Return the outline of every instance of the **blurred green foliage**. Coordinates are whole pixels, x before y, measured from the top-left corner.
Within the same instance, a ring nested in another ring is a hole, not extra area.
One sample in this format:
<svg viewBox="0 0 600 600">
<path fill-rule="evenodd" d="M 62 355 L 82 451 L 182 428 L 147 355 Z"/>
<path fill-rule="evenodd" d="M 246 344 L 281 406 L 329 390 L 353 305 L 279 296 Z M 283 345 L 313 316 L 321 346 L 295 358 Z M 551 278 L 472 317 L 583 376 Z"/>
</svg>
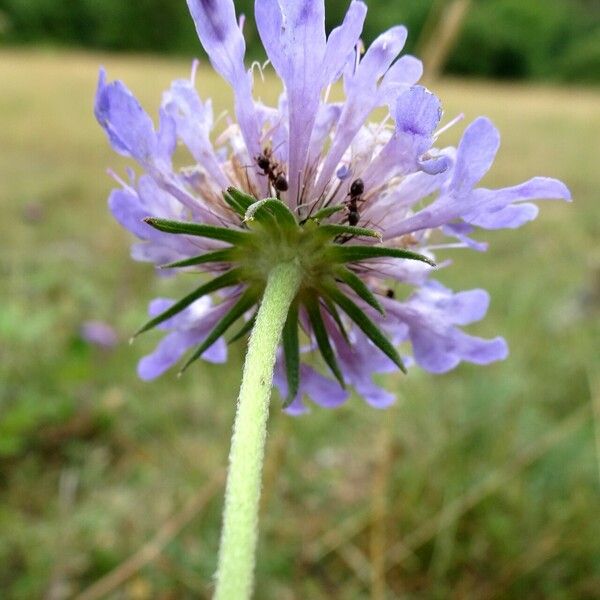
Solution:
<svg viewBox="0 0 600 600">
<path fill-rule="evenodd" d="M 447 69 L 449 73 L 500 78 L 561 80 L 592 82 L 600 82 L 600 4 L 595 0 L 473 0 L 461 34 L 451 54 Z M 0 41 L 6 44 L 25 43 L 57 44 L 111 50 L 195 55 L 201 53 L 185 1 L 141 0 L 126 3 L 121 0 L 0 0 Z M 403 23 L 409 28 L 410 36 L 407 46 L 409 52 L 417 51 L 420 34 L 432 10 L 440 12 L 447 0 L 366 0 L 370 8 L 363 39 L 368 43 L 380 32 L 394 24 Z M 336 26 L 342 19 L 348 3 L 330 0 L 326 2 L 328 29 Z M 249 17 L 246 27 L 250 55 L 257 56 L 262 52 L 253 22 Z M 239 12 L 252 16 L 252 0 L 237 0 L 236 5 Z"/>
</svg>

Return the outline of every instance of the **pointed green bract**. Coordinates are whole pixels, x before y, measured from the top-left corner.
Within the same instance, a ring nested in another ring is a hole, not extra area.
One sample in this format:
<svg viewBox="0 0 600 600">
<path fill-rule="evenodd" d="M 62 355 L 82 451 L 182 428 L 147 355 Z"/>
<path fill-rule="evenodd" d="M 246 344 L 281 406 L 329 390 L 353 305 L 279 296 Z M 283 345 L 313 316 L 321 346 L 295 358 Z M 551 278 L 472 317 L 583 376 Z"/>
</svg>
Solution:
<svg viewBox="0 0 600 600">
<path fill-rule="evenodd" d="M 320 310 L 318 298 L 314 295 L 310 295 L 305 300 L 305 304 L 308 314 L 316 339 L 319 349 L 325 361 L 341 385 L 345 388 L 345 383 L 334 353 L 329 341 L 329 337 L 324 324 Z"/>
<path fill-rule="evenodd" d="M 232 196 L 229 191 L 223 191 L 222 193 L 224 201 L 240 216 L 243 217 L 246 209 L 244 205 L 240 203 L 236 197 Z"/>
<path fill-rule="evenodd" d="M 361 278 L 360 278 L 351 270 L 345 267 L 339 267 L 335 272 L 336 277 L 351 288 L 357 295 L 383 315 L 385 311 L 375 296 L 368 288 Z"/>
<path fill-rule="evenodd" d="M 333 301 L 341 307 L 344 311 L 372 341 L 377 347 L 381 350 L 406 374 L 406 369 L 397 351 L 388 339 L 372 321 L 365 315 L 364 311 L 345 295 L 334 285 L 330 285 L 325 289 Z"/>
<path fill-rule="evenodd" d="M 250 221 L 254 219 L 260 220 L 262 214 L 270 214 L 279 219 L 279 223 L 287 225 L 287 226 L 296 227 L 297 225 L 296 219 L 293 214 L 289 209 L 282 201 L 275 198 L 267 198 L 254 202 L 251 206 L 247 208 L 244 220 L 246 221 Z"/>
<path fill-rule="evenodd" d="M 209 281 L 198 288 L 174 304 L 168 309 L 156 317 L 149 321 L 134 334 L 135 337 L 146 331 L 153 328 L 181 311 L 203 296 L 218 290 L 235 284 L 240 281 L 241 269 L 233 269 Z"/>
<path fill-rule="evenodd" d="M 248 242 L 251 235 L 250 233 L 233 229 L 201 224 L 197 223 L 178 221 L 149 217 L 143 220 L 148 224 L 156 229 L 167 233 L 189 235 L 214 239 L 235 244 L 242 244 Z"/>
<path fill-rule="evenodd" d="M 329 218 L 331 216 L 336 213 L 345 208 L 345 205 L 337 205 L 333 206 L 329 206 L 321 209 L 317 211 L 311 216 L 309 218 L 317 221 Z"/>
<path fill-rule="evenodd" d="M 246 211 L 255 201 L 256 203 L 256 198 L 234 187 L 229 187 L 226 191 L 230 196 L 242 209 L 242 216 Z"/>
<path fill-rule="evenodd" d="M 182 373 L 225 333 L 230 326 L 256 303 L 258 299 L 258 295 L 256 289 L 248 288 L 240 297 L 236 303 L 231 309 L 215 326 L 191 357 L 184 365 L 180 372 Z"/>
<path fill-rule="evenodd" d="M 437 266 L 434 262 L 425 256 L 409 250 L 401 248 L 394 248 L 382 246 L 350 246 L 334 245 L 328 252 L 328 258 L 335 262 L 343 263 L 383 257 L 417 260 L 426 263 L 433 267 Z"/>
<path fill-rule="evenodd" d="M 321 298 L 325 304 L 328 311 L 336 323 L 345 341 L 350 344 L 349 336 L 343 323 L 340 316 L 339 312 L 334 304 L 328 297 L 324 296 Z"/>
<path fill-rule="evenodd" d="M 186 267 L 209 263 L 212 262 L 228 262 L 234 259 L 234 254 L 231 248 L 227 248 L 207 253 L 198 256 L 183 260 L 165 264 L 160 266 L 161 269 Z"/>
<path fill-rule="evenodd" d="M 249 320 L 245 322 L 238 332 L 232 336 L 228 342 L 229 345 L 235 342 L 251 331 L 255 321 L 256 317 L 256 312 Z"/>
<path fill-rule="evenodd" d="M 298 331 L 298 305 L 295 301 L 291 306 L 288 313 L 287 319 L 282 332 L 282 342 L 284 354 L 284 359 L 287 379 L 288 391 L 287 397 L 282 408 L 287 408 L 293 401 L 297 394 L 299 385 L 299 365 L 300 355 Z"/>
<path fill-rule="evenodd" d="M 381 240 L 381 234 L 375 230 L 347 225 L 335 224 L 326 224 L 319 227 L 318 231 L 330 237 L 335 237 L 343 235 L 369 237 L 373 237 Z"/>
</svg>

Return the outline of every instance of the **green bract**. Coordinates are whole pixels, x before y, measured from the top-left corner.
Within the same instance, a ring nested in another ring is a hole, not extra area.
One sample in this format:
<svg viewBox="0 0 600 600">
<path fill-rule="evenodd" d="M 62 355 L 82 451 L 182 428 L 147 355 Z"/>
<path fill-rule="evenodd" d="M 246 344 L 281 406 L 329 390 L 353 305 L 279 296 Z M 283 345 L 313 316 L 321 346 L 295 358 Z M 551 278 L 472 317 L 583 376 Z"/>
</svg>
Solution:
<svg viewBox="0 0 600 600">
<path fill-rule="evenodd" d="M 290 308 L 283 332 L 283 347 L 288 387 L 287 405 L 296 396 L 299 382 L 299 315 L 302 307 L 312 327 L 320 353 L 331 371 L 343 387 L 344 379 L 329 341 L 324 313 L 328 314 L 345 337 L 346 333 L 338 308 L 368 336 L 372 342 L 403 370 L 404 366 L 398 352 L 355 300 L 360 299 L 382 314 L 384 310 L 375 296 L 352 269 L 353 264 L 369 259 L 386 257 L 417 260 L 434 265 L 427 257 L 405 249 L 380 245 L 381 234 L 372 229 L 327 222 L 341 207 L 328 207 L 301 221 L 283 202 L 276 198 L 268 198 L 257 201 L 252 196 L 230 187 L 223 195 L 226 203 L 240 217 L 240 229 L 235 229 L 155 218 L 144 219 L 151 226 L 166 233 L 203 237 L 225 242 L 231 246 L 184 260 L 167 264 L 162 268 L 181 268 L 210 263 L 219 264 L 222 274 L 203 284 L 142 327 L 135 335 L 146 331 L 169 319 L 203 296 L 234 285 L 243 285 L 245 289 L 237 301 L 215 326 L 184 366 L 182 371 L 198 358 L 237 321 L 243 318 L 260 300 L 270 273 L 279 264 L 293 262 L 299 267 L 302 277 L 296 297 Z M 252 328 L 252 316 L 229 341 L 239 339 Z M 354 238 L 373 238 L 373 245 L 352 245 Z"/>
</svg>

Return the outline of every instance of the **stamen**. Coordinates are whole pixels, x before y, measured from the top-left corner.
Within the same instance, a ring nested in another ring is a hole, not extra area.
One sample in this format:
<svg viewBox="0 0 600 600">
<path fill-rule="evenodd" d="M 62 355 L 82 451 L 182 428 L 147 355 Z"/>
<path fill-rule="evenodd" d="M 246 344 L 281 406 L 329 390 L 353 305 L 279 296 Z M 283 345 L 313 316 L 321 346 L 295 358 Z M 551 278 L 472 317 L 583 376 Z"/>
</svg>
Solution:
<svg viewBox="0 0 600 600">
<path fill-rule="evenodd" d="M 200 61 L 198 59 L 194 59 L 192 63 L 190 78 L 190 82 L 192 86 L 195 86 L 195 82 L 196 76 Z"/>
<path fill-rule="evenodd" d="M 464 113 L 461 113 L 458 115 L 447 124 L 441 128 L 435 133 L 433 137 L 434 141 L 436 140 L 444 133 L 449 129 L 464 119 L 465 116 Z"/>
</svg>

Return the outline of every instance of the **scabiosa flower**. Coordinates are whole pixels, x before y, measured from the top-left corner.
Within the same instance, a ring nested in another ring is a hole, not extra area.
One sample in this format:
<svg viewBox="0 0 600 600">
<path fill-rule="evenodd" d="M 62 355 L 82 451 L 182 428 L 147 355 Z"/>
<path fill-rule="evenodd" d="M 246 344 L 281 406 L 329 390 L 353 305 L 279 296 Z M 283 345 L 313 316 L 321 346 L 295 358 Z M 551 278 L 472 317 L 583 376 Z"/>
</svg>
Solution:
<svg viewBox="0 0 600 600">
<path fill-rule="evenodd" d="M 253 70 L 246 70 L 244 37 L 231 0 L 187 0 L 201 41 L 213 66 L 233 88 L 235 116 L 217 136 L 210 101 L 197 95 L 195 63 L 189 80 L 175 81 L 163 97 L 157 128 L 122 82 L 109 83 L 101 70 L 94 112 L 117 152 L 135 159 L 145 172 L 137 179 L 132 170 L 108 201 L 116 219 L 143 241 L 133 246 L 132 256 L 170 270 L 183 269 L 205 273 L 199 285 L 181 300 L 158 299 L 150 304 L 150 320 L 139 333 L 157 326 L 169 332 L 154 352 L 140 361 L 139 374 L 144 380 L 157 377 L 190 351 L 184 368 L 200 357 L 217 362 L 226 360 L 225 334 L 230 342 L 251 331 L 232 438 L 215 594 L 216 600 L 245 599 L 251 595 L 256 548 L 259 498 L 271 380 L 281 389 L 289 413 L 305 412 L 304 397 L 330 409 L 345 402 L 350 385 L 372 406 L 383 408 L 394 402 L 394 395 L 376 385 L 372 375 L 406 368 L 397 348 L 412 346 L 411 361 L 432 372 L 446 372 L 464 360 L 484 365 L 507 356 L 503 338 L 487 340 L 468 335 L 460 327 L 483 318 L 490 298 L 483 289 L 454 293 L 433 279 L 435 252 L 450 246 L 484 250 L 486 246 L 470 237 L 474 229 L 515 228 L 536 217 L 535 199 L 569 199 L 568 189 L 556 179 L 536 178 L 518 186 L 497 190 L 476 187 L 492 163 L 499 145 L 498 131 L 483 117 L 468 126 L 457 148 L 437 148 L 442 117 L 440 100 L 418 83 L 422 66 L 416 58 L 400 55 L 408 32 L 401 25 L 384 32 L 363 52 L 360 36 L 367 9 L 363 2 L 352 0 L 341 25 L 325 36 L 324 0 L 255 0 L 256 23 L 269 60 L 284 85 L 276 107 L 269 106 L 253 97 Z M 172 157 L 179 141 L 190 154 L 189 166 L 176 168 Z M 333 84 L 344 89 L 344 101 L 331 101 L 329 92 Z M 371 121 L 373 110 L 385 108 L 388 114 L 381 122 Z M 320 352 L 322 367 L 305 359 Z"/>
<path fill-rule="evenodd" d="M 364 52 L 360 36 L 367 9 L 363 2 L 352 0 L 343 22 L 326 37 L 323 0 L 255 0 L 255 21 L 269 61 L 284 85 L 277 106 L 269 106 L 253 97 L 253 69 L 246 70 L 244 37 L 231 0 L 187 0 L 200 40 L 215 70 L 233 87 L 235 117 L 217 137 L 211 102 L 196 92 L 196 62 L 189 79 L 175 81 L 163 97 L 157 127 L 122 82 L 109 83 L 101 70 L 94 111 L 116 152 L 135 159 L 145 173 L 138 177 L 131 173 L 111 195 L 108 203 L 115 218 L 142 241 L 133 246 L 132 257 L 166 268 L 197 271 L 209 276 L 182 300 L 155 299 L 150 306 L 151 319 L 139 332 L 158 326 L 169 332 L 153 353 L 140 361 L 139 376 L 149 380 L 163 373 L 191 350 L 184 367 L 200 357 L 217 363 L 226 360 L 225 334 L 238 322 L 232 341 L 249 332 L 270 272 L 281 262 L 296 261 L 302 276 L 285 324 L 274 377 L 292 414 L 304 412 L 305 395 L 321 406 L 333 407 L 345 402 L 350 385 L 374 407 L 389 407 L 395 397 L 372 382 L 372 374 L 405 368 L 397 349 L 412 347 L 412 360 L 430 372 L 443 373 L 463 361 L 485 364 L 507 357 L 507 346 L 501 337 L 488 340 L 468 335 L 459 328 L 484 317 L 490 298 L 479 289 L 455 293 L 433 280 L 435 251 L 454 246 L 484 251 L 485 245 L 469 237 L 475 229 L 516 228 L 535 218 L 538 210 L 531 199 L 571 199 L 566 186 L 553 178 L 534 178 L 517 186 L 494 190 L 476 187 L 491 166 L 499 146 L 499 133 L 487 118 L 478 118 L 467 127 L 457 148 L 437 147 L 442 113 L 439 98 L 417 83 L 423 70 L 417 58 L 401 54 L 408 32 L 398 25 L 381 34 Z M 176 169 L 172 157 L 179 142 L 187 149 L 190 165 Z M 328 99 L 331 86 L 340 84 L 346 96 L 342 102 Z M 380 123 L 370 120 L 374 110 L 384 107 L 387 114 Z M 324 361 L 324 369 L 311 360 L 318 350 Z"/>
</svg>

